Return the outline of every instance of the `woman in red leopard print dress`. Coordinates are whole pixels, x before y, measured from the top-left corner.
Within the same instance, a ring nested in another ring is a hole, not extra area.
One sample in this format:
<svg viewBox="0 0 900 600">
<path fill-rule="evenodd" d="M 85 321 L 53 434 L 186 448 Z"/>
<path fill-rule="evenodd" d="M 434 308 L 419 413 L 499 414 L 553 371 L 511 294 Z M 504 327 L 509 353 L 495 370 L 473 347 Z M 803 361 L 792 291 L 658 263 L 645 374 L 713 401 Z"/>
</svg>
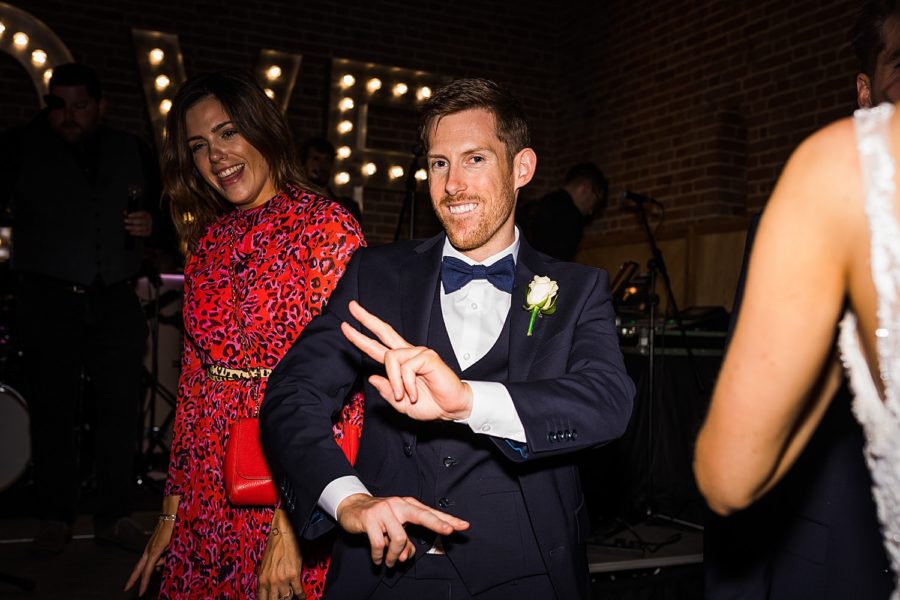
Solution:
<svg viewBox="0 0 900 600">
<path fill-rule="evenodd" d="M 249 77 L 232 73 L 218 73 L 196 77 L 181 86 L 169 114 L 163 160 L 164 179 L 179 233 L 190 251 L 185 270 L 184 316 L 185 338 L 169 473 L 161 519 L 127 586 L 142 578 L 142 595 L 153 568 L 164 562 L 161 598 L 288 598 L 301 592 L 314 599 L 322 594 L 330 547 L 297 543 L 285 512 L 280 509 L 233 506 L 224 495 L 223 464 L 229 427 L 237 418 L 252 416 L 264 396 L 266 378 L 219 381 L 207 376 L 210 365 L 242 370 L 274 367 L 327 300 L 355 249 L 364 242 L 356 222 L 336 203 L 298 188 L 303 176 L 297 173 L 287 126 L 279 112 Z M 335 426 L 335 438 L 348 453 L 360 435 L 362 420 L 361 397 L 356 394 L 346 406 Z"/>
</svg>

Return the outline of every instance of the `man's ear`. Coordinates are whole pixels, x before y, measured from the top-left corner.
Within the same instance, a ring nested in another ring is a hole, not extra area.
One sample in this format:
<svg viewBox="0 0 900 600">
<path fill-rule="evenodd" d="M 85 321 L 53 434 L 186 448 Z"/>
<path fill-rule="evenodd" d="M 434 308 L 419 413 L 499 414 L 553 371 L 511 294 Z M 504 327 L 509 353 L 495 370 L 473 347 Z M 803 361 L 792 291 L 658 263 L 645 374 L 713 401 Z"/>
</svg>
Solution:
<svg viewBox="0 0 900 600">
<path fill-rule="evenodd" d="M 859 73 L 856 78 L 857 94 L 858 106 L 861 108 L 869 108 L 873 106 L 873 101 L 871 91 L 871 82 L 869 76 L 864 73 Z"/>
<path fill-rule="evenodd" d="M 524 148 L 514 156 L 513 163 L 514 189 L 517 191 L 529 183 L 535 174 L 537 163 L 537 156 L 533 149 L 529 148 Z"/>
</svg>

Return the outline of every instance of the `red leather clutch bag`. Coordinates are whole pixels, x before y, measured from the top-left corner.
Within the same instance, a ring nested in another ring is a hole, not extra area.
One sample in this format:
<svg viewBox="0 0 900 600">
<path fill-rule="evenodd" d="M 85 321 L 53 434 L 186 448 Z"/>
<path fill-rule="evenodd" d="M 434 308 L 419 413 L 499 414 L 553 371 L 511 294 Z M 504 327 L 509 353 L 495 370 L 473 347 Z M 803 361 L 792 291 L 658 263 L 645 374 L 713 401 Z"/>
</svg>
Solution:
<svg viewBox="0 0 900 600">
<path fill-rule="evenodd" d="M 232 504 L 243 506 L 274 506 L 278 497 L 278 493 L 265 457 L 260 439 L 259 422 L 256 417 L 240 418 L 232 424 L 225 454 L 225 466 L 224 477 L 227 497 Z"/>
</svg>

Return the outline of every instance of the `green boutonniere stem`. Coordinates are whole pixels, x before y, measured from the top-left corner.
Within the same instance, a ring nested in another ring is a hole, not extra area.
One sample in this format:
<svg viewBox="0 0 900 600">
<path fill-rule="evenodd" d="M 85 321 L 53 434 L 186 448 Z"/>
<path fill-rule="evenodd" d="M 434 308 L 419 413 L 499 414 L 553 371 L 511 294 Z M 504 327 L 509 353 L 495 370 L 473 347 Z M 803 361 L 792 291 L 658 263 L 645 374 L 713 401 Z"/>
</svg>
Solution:
<svg viewBox="0 0 900 600">
<path fill-rule="evenodd" d="M 532 336 L 534 325 L 537 318 L 541 310 L 539 306 L 536 306 L 531 309 L 531 314 L 528 328 L 527 332 L 527 336 Z"/>
</svg>

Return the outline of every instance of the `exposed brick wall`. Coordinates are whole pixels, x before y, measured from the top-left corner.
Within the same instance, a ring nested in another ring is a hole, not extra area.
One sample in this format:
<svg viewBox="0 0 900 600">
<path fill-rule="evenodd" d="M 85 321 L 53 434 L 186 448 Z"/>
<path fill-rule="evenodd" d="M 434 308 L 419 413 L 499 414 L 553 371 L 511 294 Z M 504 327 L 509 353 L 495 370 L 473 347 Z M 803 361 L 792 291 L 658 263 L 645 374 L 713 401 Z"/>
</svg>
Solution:
<svg viewBox="0 0 900 600">
<path fill-rule="evenodd" d="M 736 219 L 762 205 L 793 146 L 818 127 L 855 108 L 854 61 L 845 40 L 858 2 L 851 0 L 761 0 L 757 2 L 676 0 L 636 2 L 621 0 L 583 4 L 485 0 L 465 15 L 455 3 L 408 3 L 397 0 L 340 2 L 279 0 L 228 3 L 206 1 L 32 0 L 14 3 L 50 25 L 76 57 L 99 70 L 110 98 L 109 122 L 152 139 L 130 34 L 133 27 L 178 33 L 188 74 L 224 67 L 252 68 L 261 47 L 303 54 L 299 77 L 287 114 L 298 138 L 323 133 L 327 121 L 328 79 L 332 56 L 437 72 L 451 76 L 487 76 L 508 84 L 522 98 L 532 121 L 540 171 L 524 196 L 533 198 L 556 185 L 570 164 L 594 159 L 611 177 L 612 206 L 589 228 L 585 245 L 601 244 L 611 231 L 616 239 L 638 235 L 635 216 L 621 209 L 619 199 L 625 186 L 665 202 L 668 227 L 706 220 Z M 34 110 L 34 94 L 24 73 L 7 55 L 0 57 L 0 128 L 18 122 Z M 364 226 L 372 243 L 392 239 L 403 194 L 366 189 Z M 427 198 L 419 197 L 419 234 L 436 229 Z M 379 145 L 390 147 L 390 114 L 382 114 L 373 130 Z M 406 124 L 396 137 L 401 148 L 413 137 Z"/>
<path fill-rule="evenodd" d="M 666 221 L 670 227 L 710 219 L 729 219 L 759 209 L 765 202 L 782 167 L 794 146 L 819 127 L 855 109 L 855 61 L 846 39 L 859 2 L 844 0 L 765 0 L 757 2 L 672 0 L 634 3 L 625 1 L 598 3 L 586 14 L 571 8 L 562 16 L 562 29 L 576 32 L 568 45 L 560 89 L 570 97 L 567 111 L 560 113 L 557 127 L 571 135 L 572 144 L 559 146 L 556 178 L 561 178 L 567 164 L 593 158 L 610 177 L 612 205 L 587 231 L 585 246 L 602 243 L 606 232 L 637 229 L 637 217 L 621 209 L 621 191 L 626 187 L 657 198 L 667 206 Z"/>
</svg>

